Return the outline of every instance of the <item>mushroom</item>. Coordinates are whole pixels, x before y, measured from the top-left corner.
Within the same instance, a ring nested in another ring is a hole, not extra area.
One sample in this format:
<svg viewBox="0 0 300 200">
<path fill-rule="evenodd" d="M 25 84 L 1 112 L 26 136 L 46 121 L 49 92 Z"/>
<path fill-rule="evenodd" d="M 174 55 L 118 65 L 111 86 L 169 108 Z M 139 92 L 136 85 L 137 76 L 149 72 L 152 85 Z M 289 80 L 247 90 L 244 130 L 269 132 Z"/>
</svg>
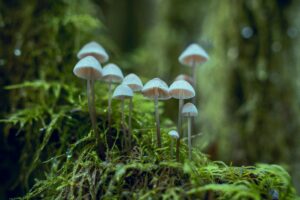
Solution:
<svg viewBox="0 0 300 200">
<path fill-rule="evenodd" d="M 201 64 L 209 60 L 209 57 L 205 50 L 202 47 L 195 43 L 191 44 L 180 54 L 179 59 L 178 59 L 180 63 L 187 66 L 192 67 L 192 73 L 193 85 L 196 90 L 196 77 L 197 79 L 196 65 Z M 195 103 L 195 97 L 193 100 L 193 103 Z"/>
<path fill-rule="evenodd" d="M 160 149 L 161 145 L 160 124 L 159 118 L 158 107 L 158 100 L 165 100 L 170 98 L 170 96 L 168 92 L 168 85 L 162 80 L 158 78 L 154 78 L 146 83 L 143 88 L 142 91 L 143 95 L 148 98 L 151 99 L 153 99 L 155 104 L 155 111 L 156 125 L 157 141 L 157 145 Z"/>
<path fill-rule="evenodd" d="M 134 92 L 140 92 L 142 90 L 143 86 L 143 84 L 139 77 L 136 74 L 132 73 L 130 74 L 128 74 L 123 80 L 122 84 L 128 85 L 132 90 Z M 132 99 L 130 99 L 129 112 L 129 130 L 130 134 L 132 130 L 132 119 L 133 103 Z"/>
<path fill-rule="evenodd" d="M 192 85 L 194 85 L 192 77 L 189 76 L 185 74 L 181 74 L 177 76 L 174 81 L 180 80 L 184 80 L 191 84 Z M 186 136 L 186 132 L 184 128 L 182 134 L 182 137 L 185 137 Z"/>
<path fill-rule="evenodd" d="M 129 99 L 133 97 L 133 90 L 132 92 L 131 88 L 124 84 L 121 84 L 115 89 L 112 97 L 116 99 L 120 99 L 122 102 L 121 106 L 122 120 L 122 124 L 123 130 L 125 134 L 125 149 L 127 149 L 128 143 L 127 139 L 128 137 L 126 133 L 125 122 L 124 105 L 124 100 L 129 98 Z"/>
<path fill-rule="evenodd" d="M 178 123 L 177 130 L 179 134 L 179 139 L 177 140 L 176 147 L 176 158 L 178 162 L 179 160 L 179 154 L 180 138 L 182 137 L 181 130 L 181 112 L 183 104 L 183 100 L 192 98 L 195 96 L 195 92 L 193 87 L 187 81 L 181 80 L 179 80 L 172 83 L 169 89 L 169 93 L 173 98 L 178 99 L 179 99 L 178 121 Z"/>
<path fill-rule="evenodd" d="M 191 84 L 192 85 L 194 85 L 192 77 L 189 76 L 185 74 L 181 74 L 177 76 L 174 81 L 180 80 L 184 80 Z"/>
<path fill-rule="evenodd" d="M 87 56 L 80 60 L 75 66 L 73 70 L 73 72 L 77 77 L 88 80 L 87 81 L 87 88 L 88 106 L 91 120 L 93 129 L 96 135 L 97 135 L 96 115 L 94 99 L 95 94 L 94 91 L 94 81 L 100 79 L 102 76 L 102 70 L 101 65 L 95 58 L 91 56 Z"/>
<path fill-rule="evenodd" d="M 108 124 L 109 128 L 111 124 L 111 111 L 112 113 L 111 104 L 112 86 L 113 83 L 118 83 L 122 82 L 123 78 L 123 74 L 119 67 L 116 65 L 112 63 L 110 63 L 105 66 L 104 67 L 102 72 L 103 72 L 102 80 L 108 83 L 109 85 L 109 89 L 108 106 Z"/>
<path fill-rule="evenodd" d="M 188 140 L 189 154 L 189 158 L 191 161 L 191 153 L 192 149 L 191 138 L 191 118 L 194 117 L 198 116 L 198 112 L 196 106 L 194 104 L 190 103 L 187 103 L 183 106 L 182 111 L 182 116 L 187 117 L 188 119 Z"/>
<path fill-rule="evenodd" d="M 174 143 L 173 139 L 178 139 L 179 137 L 179 135 L 177 131 L 175 130 L 171 130 L 171 132 L 170 130 L 168 134 L 171 138 L 171 149 L 170 147 L 171 153 L 171 157 L 173 157 L 173 153 Z"/>
<path fill-rule="evenodd" d="M 98 43 L 94 41 L 92 41 L 83 46 L 80 50 L 77 55 L 78 58 L 81 59 L 87 56 L 92 56 L 94 57 L 101 63 L 107 62 L 109 59 L 109 57 L 107 53 L 103 47 Z"/>
</svg>

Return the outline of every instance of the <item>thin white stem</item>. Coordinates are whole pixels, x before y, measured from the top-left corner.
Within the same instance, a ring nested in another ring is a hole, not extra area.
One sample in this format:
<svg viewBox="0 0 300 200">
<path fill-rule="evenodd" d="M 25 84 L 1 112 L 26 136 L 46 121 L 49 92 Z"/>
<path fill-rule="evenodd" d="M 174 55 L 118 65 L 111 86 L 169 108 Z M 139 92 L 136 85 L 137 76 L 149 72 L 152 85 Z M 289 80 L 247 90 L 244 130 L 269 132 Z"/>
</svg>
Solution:
<svg viewBox="0 0 300 200">
<path fill-rule="evenodd" d="M 194 89 L 196 92 L 197 95 L 197 68 L 195 60 L 193 59 L 192 63 L 193 73 L 193 83 Z M 191 121 L 193 129 L 197 128 L 196 127 L 195 122 L 195 118 L 191 119 Z M 192 99 L 192 103 L 195 105 L 197 105 L 197 103 L 196 94 Z"/>
<path fill-rule="evenodd" d="M 133 106 L 133 102 L 132 98 L 130 98 L 129 113 L 129 123 L 128 121 L 129 127 L 129 135 L 128 133 L 129 140 L 129 144 L 131 144 L 131 140 L 132 130 L 132 116 Z"/>
<path fill-rule="evenodd" d="M 99 140 L 100 140 L 99 136 L 97 132 L 96 114 L 95 105 L 95 101 L 94 84 L 94 80 L 87 80 L 87 89 L 88 103 L 88 107 L 93 129 L 96 137 L 96 141 L 97 145 L 99 144 Z"/>
<path fill-rule="evenodd" d="M 108 106 L 108 125 L 110 129 L 111 123 L 111 116 L 112 110 L 111 106 L 112 92 L 112 82 L 110 82 L 109 85 L 109 91 Z"/>
<path fill-rule="evenodd" d="M 124 101 L 125 101 L 123 97 L 121 107 L 122 116 L 122 120 L 121 124 L 122 122 L 122 127 L 124 135 L 125 150 L 127 150 L 127 133 L 125 125 L 125 116 L 124 109 L 125 105 Z"/>
<path fill-rule="evenodd" d="M 156 96 L 154 100 L 155 104 L 155 110 L 156 124 L 157 140 L 157 145 L 160 149 L 161 145 L 161 141 L 160 128 L 159 112 L 158 107 L 158 97 Z"/>
<path fill-rule="evenodd" d="M 122 125 L 125 126 L 125 119 L 124 106 L 124 99 L 122 99 L 121 109 L 122 115 Z"/>
<path fill-rule="evenodd" d="M 182 136 L 181 129 L 181 122 L 182 124 L 181 117 L 181 112 L 184 101 L 183 103 L 183 99 L 179 99 L 178 117 L 178 120 L 177 131 L 179 135 L 179 138 L 177 139 L 176 148 L 176 160 L 179 161 L 180 145 L 180 140 Z"/>
<path fill-rule="evenodd" d="M 189 157 L 190 161 L 192 157 L 192 150 L 191 135 L 191 119 L 192 118 L 188 117 L 188 143 L 189 153 Z"/>
<path fill-rule="evenodd" d="M 194 90 L 197 91 L 197 69 L 195 61 L 193 59 L 192 64 L 192 71 L 193 69 L 192 75 Z M 196 97 L 193 97 L 192 100 L 192 102 L 195 106 L 196 104 Z"/>
</svg>

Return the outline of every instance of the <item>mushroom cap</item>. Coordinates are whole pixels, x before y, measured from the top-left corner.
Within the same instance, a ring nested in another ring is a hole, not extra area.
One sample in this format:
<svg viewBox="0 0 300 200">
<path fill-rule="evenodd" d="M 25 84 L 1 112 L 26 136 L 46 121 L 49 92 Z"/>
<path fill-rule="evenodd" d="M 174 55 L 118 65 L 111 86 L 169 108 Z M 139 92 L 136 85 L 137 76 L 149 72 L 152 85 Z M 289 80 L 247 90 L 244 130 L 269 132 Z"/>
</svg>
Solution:
<svg viewBox="0 0 300 200">
<path fill-rule="evenodd" d="M 209 57 L 205 50 L 199 45 L 195 43 L 191 44 L 180 54 L 179 59 L 178 59 L 181 64 L 186 65 L 191 67 L 193 66 L 193 62 L 196 64 L 200 64 L 205 62 L 208 61 Z"/>
<path fill-rule="evenodd" d="M 102 74 L 103 72 L 102 78 L 105 82 L 109 82 L 118 83 L 122 82 L 123 78 L 124 78 L 123 74 L 121 70 L 116 64 L 110 63 L 103 67 Z"/>
<path fill-rule="evenodd" d="M 175 81 L 180 80 L 184 80 L 191 84 L 192 85 L 193 85 L 193 81 L 192 77 L 189 76 L 185 74 L 182 74 L 178 75 L 175 79 Z"/>
<path fill-rule="evenodd" d="M 182 116 L 187 117 L 196 117 L 198 115 L 198 111 L 195 105 L 194 104 L 189 102 L 190 103 L 186 103 L 182 108 Z"/>
<path fill-rule="evenodd" d="M 165 100 L 170 98 L 170 96 L 168 90 L 168 85 L 162 80 L 158 78 L 155 78 L 147 82 L 144 86 L 142 90 L 143 95 L 148 98 L 150 99 L 154 99 L 157 98 L 160 100 Z"/>
<path fill-rule="evenodd" d="M 123 83 L 121 84 L 125 84 L 129 86 L 134 92 L 141 91 L 143 88 L 143 84 L 141 80 L 136 74 L 132 73 L 130 74 L 129 74 L 123 79 Z"/>
<path fill-rule="evenodd" d="M 108 61 L 109 57 L 107 53 L 103 47 L 98 43 L 94 41 L 93 41 L 84 45 L 80 50 L 77 55 L 78 58 L 81 59 L 87 56 L 94 56 L 100 63 L 104 63 L 104 62 Z"/>
<path fill-rule="evenodd" d="M 174 82 L 173 82 L 170 87 L 169 89 L 169 93 L 173 98 L 180 99 L 187 99 L 191 98 L 195 96 L 195 92 L 194 89 L 191 84 L 184 80 L 178 80 Z"/>
<path fill-rule="evenodd" d="M 179 135 L 177 131 L 176 130 L 172 130 L 168 132 L 168 135 L 172 137 L 172 138 L 179 139 Z"/>
<path fill-rule="evenodd" d="M 80 60 L 78 62 L 75 66 L 73 70 L 73 73 L 78 77 L 83 79 L 94 80 L 101 79 L 102 75 L 102 69 L 101 65 L 98 61 L 98 60 L 91 56 L 87 56 Z"/>
<path fill-rule="evenodd" d="M 133 90 L 132 92 L 131 88 L 124 84 L 122 84 L 117 87 L 116 88 L 113 93 L 112 98 L 118 99 L 131 98 L 133 97 Z"/>
</svg>

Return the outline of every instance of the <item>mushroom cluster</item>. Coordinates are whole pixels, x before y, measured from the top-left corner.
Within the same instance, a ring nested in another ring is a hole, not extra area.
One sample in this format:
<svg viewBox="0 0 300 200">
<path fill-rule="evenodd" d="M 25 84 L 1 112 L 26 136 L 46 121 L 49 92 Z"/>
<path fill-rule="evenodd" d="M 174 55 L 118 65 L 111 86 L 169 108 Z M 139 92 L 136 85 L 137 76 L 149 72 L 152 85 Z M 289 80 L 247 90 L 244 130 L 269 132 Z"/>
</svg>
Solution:
<svg viewBox="0 0 300 200">
<path fill-rule="evenodd" d="M 175 81 L 168 87 L 167 83 L 159 78 L 155 78 L 147 82 L 144 86 L 140 78 L 135 74 L 131 73 L 124 77 L 122 71 L 116 64 L 110 63 L 108 64 L 102 69 L 101 65 L 109 60 L 109 56 L 103 47 L 98 43 L 93 41 L 83 46 L 76 56 L 80 59 L 73 69 L 74 74 L 78 77 L 87 80 L 87 90 L 88 108 L 92 124 L 93 130 L 96 136 L 97 143 L 99 143 L 99 136 L 97 132 L 96 112 L 95 105 L 95 99 L 94 84 L 96 80 L 100 80 L 108 84 L 108 103 L 107 116 L 108 126 L 110 129 L 111 123 L 111 117 L 112 111 L 111 104 L 112 98 L 121 100 L 121 124 L 124 134 L 124 148 L 126 149 L 131 148 L 132 121 L 133 103 L 132 99 L 135 93 L 141 92 L 144 97 L 154 101 L 156 128 L 156 139 L 158 148 L 162 148 L 162 141 L 160 129 L 159 110 L 158 100 L 167 100 L 171 98 L 179 99 L 177 131 L 173 130 L 168 133 L 171 139 L 171 155 L 173 158 L 173 143 L 176 138 L 176 158 L 179 162 L 180 143 L 182 136 L 182 117 L 188 118 L 188 135 L 189 159 L 192 159 L 191 126 L 191 118 L 197 116 L 198 112 L 195 103 L 195 99 L 196 93 L 194 88 L 196 88 L 196 69 L 197 65 L 206 62 L 209 58 L 206 52 L 197 44 L 192 44 L 185 49 L 179 57 L 179 63 L 192 67 L 192 79 L 190 76 L 182 74 L 176 77 Z M 129 99 L 129 108 L 128 131 L 127 131 L 125 116 L 125 99 Z M 188 99 L 192 99 L 193 103 L 185 103 L 183 102 Z M 113 84 L 120 84 L 113 90 Z"/>
</svg>

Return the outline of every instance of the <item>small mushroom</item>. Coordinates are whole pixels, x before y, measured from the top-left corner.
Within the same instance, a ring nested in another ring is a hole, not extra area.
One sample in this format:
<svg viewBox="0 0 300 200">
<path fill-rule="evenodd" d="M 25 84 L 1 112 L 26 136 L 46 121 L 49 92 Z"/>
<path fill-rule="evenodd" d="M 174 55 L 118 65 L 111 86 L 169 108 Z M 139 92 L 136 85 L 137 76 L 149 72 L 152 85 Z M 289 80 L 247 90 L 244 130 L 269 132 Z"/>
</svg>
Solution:
<svg viewBox="0 0 300 200">
<path fill-rule="evenodd" d="M 185 74 L 181 74 L 177 76 L 174 81 L 180 80 L 184 80 L 191 84 L 192 85 L 194 85 L 192 77 L 189 76 Z M 182 136 L 182 137 L 186 137 L 186 131 L 185 130 L 187 129 L 183 129 Z"/>
<path fill-rule="evenodd" d="M 128 85 L 133 91 L 134 92 L 140 92 L 142 90 L 143 86 L 143 84 L 139 77 L 136 74 L 132 73 L 130 74 L 128 74 L 123 80 L 122 84 Z M 132 99 L 130 99 L 129 112 L 129 131 L 131 135 L 132 127 L 132 119 L 133 103 Z"/>
<path fill-rule="evenodd" d="M 181 74 L 177 76 L 174 81 L 180 80 L 184 80 L 191 84 L 192 85 L 194 85 L 192 77 L 189 76 L 185 74 Z"/>
<path fill-rule="evenodd" d="M 171 153 L 171 159 L 173 157 L 173 153 L 174 143 L 174 139 L 178 140 L 177 139 L 179 138 L 179 134 L 178 133 L 176 130 L 172 130 L 168 132 L 168 134 L 171 138 L 171 149 L 170 147 Z"/>
<path fill-rule="evenodd" d="M 157 141 L 157 145 L 160 149 L 161 145 L 161 142 L 160 125 L 158 107 L 158 100 L 165 100 L 170 98 L 170 96 L 168 92 L 168 85 L 162 80 L 158 78 L 154 78 L 146 83 L 143 88 L 142 91 L 143 95 L 148 98 L 151 99 L 153 99 L 155 104 L 155 113 L 156 123 Z"/>
<path fill-rule="evenodd" d="M 197 82 L 196 81 L 197 76 L 196 65 L 204 63 L 209 60 L 209 57 L 205 50 L 199 45 L 195 43 L 191 44 L 182 52 L 182 53 L 179 57 L 179 59 L 178 59 L 180 63 L 187 66 L 192 67 L 193 83 L 194 88 L 196 89 Z M 193 102 L 195 105 L 195 99 L 194 97 Z"/>
<path fill-rule="evenodd" d="M 87 56 L 92 56 L 94 57 L 101 63 L 107 62 L 109 59 L 109 57 L 107 53 L 103 47 L 98 43 L 94 41 L 92 41 L 83 46 L 80 50 L 77 55 L 78 58 L 81 59 Z"/>
<path fill-rule="evenodd" d="M 178 99 L 179 99 L 178 121 L 178 123 L 177 130 L 179 134 L 179 139 L 177 140 L 176 149 L 176 158 L 178 162 L 179 160 L 179 152 L 180 140 L 182 136 L 181 131 L 181 112 L 183 104 L 183 100 L 192 98 L 195 96 L 195 92 L 193 87 L 187 81 L 181 80 L 179 80 L 172 83 L 169 89 L 169 93 L 173 98 Z"/>
<path fill-rule="evenodd" d="M 112 97 L 115 99 L 120 99 L 122 102 L 121 106 L 122 120 L 122 127 L 125 134 L 125 149 L 127 149 L 128 145 L 127 145 L 129 141 L 127 141 L 128 136 L 127 136 L 126 132 L 125 123 L 124 103 L 124 100 L 129 98 L 130 100 L 133 96 L 133 90 L 132 92 L 131 88 L 124 84 L 121 84 L 115 89 Z"/>
<path fill-rule="evenodd" d="M 183 106 L 182 111 L 182 116 L 187 117 L 188 121 L 188 139 L 189 155 L 189 159 L 191 160 L 192 145 L 191 140 L 191 118 L 194 117 L 198 116 L 198 112 L 196 106 L 194 104 L 190 103 L 187 103 Z"/>
<path fill-rule="evenodd" d="M 102 76 L 102 70 L 101 65 L 95 58 L 91 56 L 87 56 L 80 60 L 75 66 L 73 70 L 73 72 L 77 77 L 88 80 L 87 81 L 87 88 L 88 106 L 93 129 L 96 135 L 97 135 L 96 115 L 94 99 L 95 94 L 94 91 L 94 81 L 100 79 Z M 97 142 L 99 142 L 99 138 L 97 138 Z"/>
<path fill-rule="evenodd" d="M 123 74 L 119 67 L 116 65 L 112 63 L 110 63 L 105 66 L 104 67 L 102 73 L 103 71 L 103 75 L 102 80 L 108 83 L 109 85 L 109 90 L 108 107 L 108 124 L 109 128 L 111 124 L 111 114 L 112 110 L 111 105 L 112 85 L 112 84 L 117 83 L 118 83 L 122 82 L 123 78 Z"/>
</svg>

